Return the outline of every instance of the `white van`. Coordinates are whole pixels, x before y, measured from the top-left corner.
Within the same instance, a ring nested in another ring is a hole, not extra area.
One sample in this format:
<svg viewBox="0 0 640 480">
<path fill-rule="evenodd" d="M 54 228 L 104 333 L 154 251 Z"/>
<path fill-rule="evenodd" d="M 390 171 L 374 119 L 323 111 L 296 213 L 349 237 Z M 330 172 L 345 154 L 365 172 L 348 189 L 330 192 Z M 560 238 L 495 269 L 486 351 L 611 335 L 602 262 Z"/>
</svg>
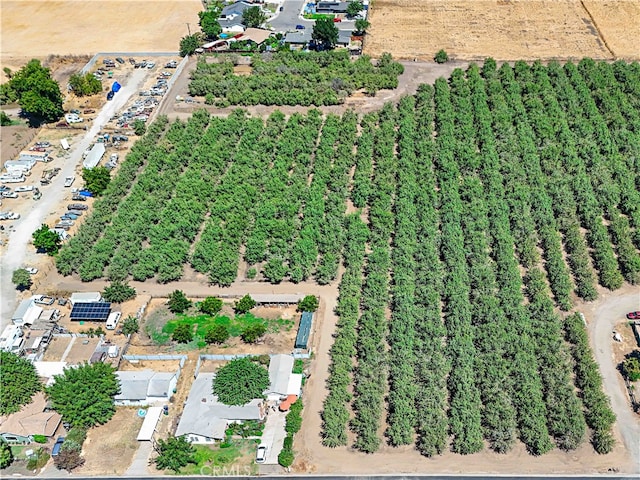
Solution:
<svg viewBox="0 0 640 480">
<path fill-rule="evenodd" d="M 114 330 L 116 327 L 120 318 L 121 318 L 121 312 L 111 312 L 106 322 L 106 329 L 110 330 Z"/>
</svg>

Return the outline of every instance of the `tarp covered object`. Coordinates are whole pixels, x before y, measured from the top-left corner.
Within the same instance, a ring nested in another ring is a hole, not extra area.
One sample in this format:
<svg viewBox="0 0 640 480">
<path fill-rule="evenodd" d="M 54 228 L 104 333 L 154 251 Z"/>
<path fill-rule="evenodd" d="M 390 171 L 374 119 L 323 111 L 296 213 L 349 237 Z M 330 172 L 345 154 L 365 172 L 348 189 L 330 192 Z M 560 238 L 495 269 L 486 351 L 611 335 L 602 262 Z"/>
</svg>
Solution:
<svg viewBox="0 0 640 480">
<path fill-rule="evenodd" d="M 112 91 L 115 93 L 117 93 L 121 88 L 121 86 L 117 81 L 113 83 L 112 87 Z"/>
</svg>

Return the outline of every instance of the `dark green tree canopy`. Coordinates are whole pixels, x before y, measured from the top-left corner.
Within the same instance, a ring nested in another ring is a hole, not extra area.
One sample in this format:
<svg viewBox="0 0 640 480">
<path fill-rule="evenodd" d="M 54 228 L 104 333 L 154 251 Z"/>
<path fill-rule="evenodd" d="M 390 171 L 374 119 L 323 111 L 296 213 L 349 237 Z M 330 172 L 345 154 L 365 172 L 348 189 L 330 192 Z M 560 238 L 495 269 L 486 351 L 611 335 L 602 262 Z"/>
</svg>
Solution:
<svg viewBox="0 0 640 480">
<path fill-rule="evenodd" d="M 42 385 L 39 380 L 33 363 L 10 352 L 0 351 L 0 415 L 7 415 L 19 411 L 22 406 L 30 403 L 33 395 L 38 391 L 42 389 Z"/>
<path fill-rule="evenodd" d="M 172 340 L 173 340 L 179 343 L 190 343 L 193 339 L 193 328 L 191 324 L 186 323 L 178 324 L 172 334 Z"/>
<path fill-rule="evenodd" d="M 338 28 L 331 18 L 320 18 L 316 20 L 312 33 L 312 39 L 314 40 L 325 49 L 333 49 L 338 42 L 339 32 Z"/>
<path fill-rule="evenodd" d="M 222 29 L 218 21 L 219 15 L 219 11 L 215 10 L 207 10 L 199 13 L 199 24 L 203 33 L 210 39 L 216 39 L 222 33 Z"/>
<path fill-rule="evenodd" d="M 2 87 L 1 96 L 2 102 L 18 101 L 24 113 L 48 122 L 55 121 L 63 115 L 63 98 L 58 84 L 51 76 L 50 70 L 42 66 L 39 60 L 33 59 L 11 77 L 10 81 Z"/>
<path fill-rule="evenodd" d="M 30 288 L 32 284 L 31 276 L 27 270 L 23 268 L 14 271 L 12 275 L 12 281 L 16 286 L 17 289 L 22 290 L 26 290 Z"/>
<path fill-rule="evenodd" d="M 10 447 L 5 440 L 0 438 L 0 469 L 4 469 L 11 465 L 14 459 L 12 452 Z"/>
<path fill-rule="evenodd" d="M 317 297 L 313 295 L 306 295 L 303 299 L 299 301 L 297 308 L 297 312 L 305 312 L 303 311 L 311 312 L 315 312 L 319 305 L 319 301 Z"/>
<path fill-rule="evenodd" d="M 191 463 L 196 463 L 195 456 L 195 448 L 188 442 L 184 436 L 176 437 L 171 435 L 167 440 L 159 439 L 155 447 L 158 456 L 154 461 L 158 470 L 171 470 L 175 473 L 179 473 L 181 468 Z"/>
<path fill-rule="evenodd" d="M 256 302 L 251 297 L 248 293 L 238 301 L 235 303 L 234 310 L 238 313 L 246 313 L 256 306 Z"/>
<path fill-rule="evenodd" d="M 199 47 L 200 43 L 198 35 L 194 34 L 183 37 L 180 41 L 179 50 L 180 56 L 185 57 L 194 54 L 197 48 Z"/>
<path fill-rule="evenodd" d="M 89 169 L 84 168 L 82 172 L 82 176 L 85 183 L 85 188 L 90 191 L 93 195 L 98 196 L 102 194 L 109 184 L 111 180 L 110 172 L 105 166 L 96 166 L 95 168 Z"/>
<path fill-rule="evenodd" d="M 106 423 L 115 413 L 113 397 L 120 392 L 120 386 L 113 367 L 101 362 L 93 364 L 83 364 L 76 368 L 66 368 L 63 374 L 55 377 L 55 383 L 45 389 L 54 409 L 60 413 L 67 422 L 74 426 L 90 427 Z"/>
<path fill-rule="evenodd" d="M 260 323 L 256 323 L 247 326 L 242 332 L 241 335 L 242 340 L 247 343 L 254 343 L 263 336 L 266 332 L 266 326 Z"/>
<path fill-rule="evenodd" d="M 122 303 L 128 300 L 130 300 L 136 297 L 136 292 L 134 288 L 125 283 L 121 282 L 113 282 L 103 290 L 102 295 L 104 299 L 110 302 L 117 303 Z"/>
<path fill-rule="evenodd" d="M 143 136 L 146 132 L 146 124 L 143 120 L 139 119 L 136 119 L 133 124 L 134 132 L 137 136 Z"/>
<path fill-rule="evenodd" d="M 245 357 L 233 360 L 218 370 L 213 382 L 213 393 L 218 396 L 219 401 L 227 405 L 243 405 L 257 398 L 263 398 L 263 392 L 269 385 L 269 378 L 268 371 L 262 366 Z"/>
<path fill-rule="evenodd" d="M 183 313 L 191 307 L 192 303 L 185 295 L 182 291 L 178 290 L 174 290 L 170 295 L 167 303 L 170 311 L 173 313 Z"/>
<path fill-rule="evenodd" d="M 227 341 L 230 335 L 227 327 L 221 324 L 217 324 L 210 328 L 206 333 L 204 339 L 207 344 L 221 344 Z"/>
<path fill-rule="evenodd" d="M 366 31 L 370 26 L 370 22 L 365 19 L 360 18 L 355 21 L 355 32 L 359 34 L 363 34 L 367 32 Z"/>
<path fill-rule="evenodd" d="M 356 0 L 354 1 L 350 1 L 348 4 L 346 12 L 347 16 L 347 17 L 352 18 L 358 15 L 364 8 L 364 7 L 361 1 Z"/>
<path fill-rule="evenodd" d="M 57 233 L 51 231 L 46 224 L 42 224 L 42 226 L 32 234 L 33 240 L 33 244 L 39 252 L 44 252 L 51 256 L 55 255 L 59 250 L 61 242 L 60 238 Z"/>
<path fill-rule="evenodd" d="M 200 303 L 199 307 L 200 311 L 204 313 L 212 316 L 218 314 L 223 307 L 223 303 L 221 299 L 214 297 L 208 297 Z"/>
<path fill-rule="evenodd" d="M 139 324 L 137 318 L 132 316 L 128 316 L 123 323 L 122 330 L 123 334 L 127 335 L 131 335 L 139 331 Z"/>
<path fill-rule="evenodd" d="M 259 6 L 253 6 L 244 10 L 242 14 L 242 22 L 246 27 L 253 28 L 257 28 L 264 23 L 267 19 L 266 15 Z"/>
</svg>

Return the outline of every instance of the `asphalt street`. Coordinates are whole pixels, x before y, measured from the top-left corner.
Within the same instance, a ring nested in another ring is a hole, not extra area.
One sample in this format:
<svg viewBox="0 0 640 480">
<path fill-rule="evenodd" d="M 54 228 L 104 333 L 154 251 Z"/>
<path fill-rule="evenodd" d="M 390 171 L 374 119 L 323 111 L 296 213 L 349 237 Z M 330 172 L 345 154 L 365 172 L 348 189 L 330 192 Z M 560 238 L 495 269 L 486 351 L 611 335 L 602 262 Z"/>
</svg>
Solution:
<svg viewBox="0 0 640 480">
<path fill-rule="evenodd" d="M 303 0 L 284 0 L 282 6 L 283 10 L 278 12 L 276 17 L 267 22 L 276 32 L 286 32 L 295 30 L 296 25 L 301 25 L 305 26 L 305 29 L 312 29 L 315 21 L 304 19 L 301 15 L 302 9 L 306 2 Z M 343 20 L 343 21 L 337 24 L 339 30 L 344 30 L 353 31 L 355 23 L 356 22 Z"/>
</svg>

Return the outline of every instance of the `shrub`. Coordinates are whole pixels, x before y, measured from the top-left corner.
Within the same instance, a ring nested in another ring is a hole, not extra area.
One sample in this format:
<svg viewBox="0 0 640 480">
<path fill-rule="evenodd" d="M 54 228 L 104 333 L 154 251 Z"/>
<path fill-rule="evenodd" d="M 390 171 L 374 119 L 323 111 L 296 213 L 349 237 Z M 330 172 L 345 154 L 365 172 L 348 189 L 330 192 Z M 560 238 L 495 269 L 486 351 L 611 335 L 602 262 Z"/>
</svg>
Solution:
<svg viewBox="0 0 640 480">
<path fill-rule="evenodd" d="M 293 463 L 295 458 L 292 450 L 285 450 L 283 449 L 278 456 L 278 463 L 282 466 L 286 468 L 290 467 Z"/>
<path fill-rule="evenodd" d="M 169 309 L 172 313 L 183 313 L 191 307 L 192 303 L 185 295 L 182 291 L 176 290 L 171 293 L 167 302 Z"/>
<path fill-rule="evenodd" d="M 191 325 L 186 323 L 184 323 L 176 326 L 171 339 L 179 343 L 190 343 L 193 339 L 193 329 Z"/>
<path fill-rule="evenodd" d="M 102 293 L 103 298 L 109 302 L 118 303 L 122 303 L 128 300 L 130 300 L 136 297 L 136 290 L 132 287 L 127 284 L 120 282 L 112 282 L 110 286 L 106 287 Z"/>
<path fill-rule="evenodd" d="M 302 312 L 306 311 L 309 312 L 315 312 L 319 305 L 319 301 L 317 297 L 313 295 L 308 295 L 298 302 L 297 311 Z"/>
<path fill-rule="evenodd" d="M 249 294 L 247 294 L 234 304 L 234 308 L 235 312 L 240 314 L 249 312 L 253 308 L 256 306 L 256 302 L 251 297 Z"/>
<path fill-rule="evenodd" d="M 445 50 L 441 49 L 436 54 L 434 58 L 434 62 L 441 64 L 446 63 L 449 59 L 448 55 Z"/>
<path fill-rule="evenodd" d="M 80 455 L 80 451 L 76 450 L 65 450 L 61 449 L 61 450 L 54 460 L 54 464 L 58 470 L 66 470 L 70 472 L 76 468 L 83 465 L 85 463 L 85 459 Z"/>
<path fill-rule="evenodd" d="M 214 316 L 219 313 L 223 306 L 223 302 L 221 299 L 214 297 L 208 297 L 200 303 L 199 307 L 200 311 L 206 314 Z"/>
<path fill-rule="evenodd" d="M 221 344 L 227 341 L 230 335 L 228 329 L 225 325 L 215 325 L 207 330 L 206 334 L 204 339 L 207 344 Z"/>
<path fill-rule="evenodd" d="M 27 290 L 31 287 L 32 283 L 31 276 L 27 270 L 23 268 L 14 271 L 12 275 L 12 282 L 16 287 L 20 291 Z"/>
<path fill-rule="evenodd" d="M 266 333 L 266 326 L 262 324 L 253 324 L 246 327 L 243 331 L 241 335 L 242 340 L 247 343 L 255 343 L 261 337 Z"/>
<path fill-rule="evenodd" d="M 138 332 L 139 330 L 139 324 L 137 318 L 136 318 L 132 316 L 128 316 L 125 320 L 122 327 L 122 332 L 126 335 L 131 335 Z"/>
<path fill-rule="evenodd" d="M 34 442 L 42 444 L 47 443 L 47 438 L 45 435 L 41 435 L 37 434 L 35 435 L 33 435 L 33 440 Z"/>
</svg>

